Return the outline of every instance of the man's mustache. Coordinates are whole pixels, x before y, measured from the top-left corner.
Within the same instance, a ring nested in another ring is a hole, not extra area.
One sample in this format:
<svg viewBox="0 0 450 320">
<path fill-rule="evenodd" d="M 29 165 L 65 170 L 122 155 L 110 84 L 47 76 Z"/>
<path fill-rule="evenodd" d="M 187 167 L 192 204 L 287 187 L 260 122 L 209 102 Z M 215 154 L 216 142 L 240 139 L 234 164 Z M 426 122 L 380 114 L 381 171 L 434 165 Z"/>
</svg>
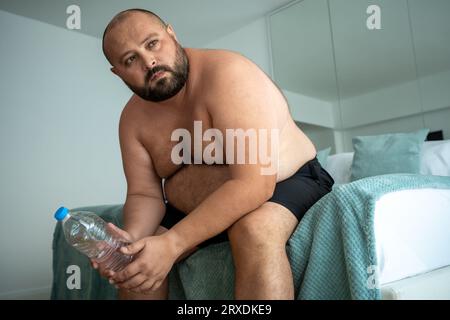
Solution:
<svg viewBox="0 0 450 320">
<path fill-rule="evenodd" d="M 171 68 L 167 66 L 163 65 L 161 65 L 153 68 L 148 71 L 145 77 L 145 83 L 148 83 L 155 73 L 162 71 L 172 72 Z"/>
</svg>

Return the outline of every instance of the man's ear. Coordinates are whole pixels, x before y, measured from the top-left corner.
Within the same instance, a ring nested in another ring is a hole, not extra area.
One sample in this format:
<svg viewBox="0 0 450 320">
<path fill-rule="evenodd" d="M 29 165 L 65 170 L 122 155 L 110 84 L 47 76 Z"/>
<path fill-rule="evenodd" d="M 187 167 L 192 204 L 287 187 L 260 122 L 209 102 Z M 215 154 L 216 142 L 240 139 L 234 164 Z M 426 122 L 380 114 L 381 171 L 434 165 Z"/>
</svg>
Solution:
<svg viewBox="0 0 450 320">
<path fill-rule="evenodd" d="M 167 33 L 171 36 L 178 42 L 179 42 L 173 29 L 171 25 L 169 24 L 167 24 L 166 29 Z"/>
</svg>

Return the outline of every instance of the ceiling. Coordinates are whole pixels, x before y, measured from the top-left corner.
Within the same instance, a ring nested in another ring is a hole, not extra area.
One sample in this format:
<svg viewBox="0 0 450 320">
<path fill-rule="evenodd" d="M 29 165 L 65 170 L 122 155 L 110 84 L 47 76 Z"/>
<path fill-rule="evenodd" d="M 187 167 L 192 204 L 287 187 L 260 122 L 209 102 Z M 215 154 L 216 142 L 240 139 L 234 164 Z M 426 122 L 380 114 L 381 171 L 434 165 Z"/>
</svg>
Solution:
<svg viewBox="0 0 450 320">
<path fill-rule="evenodd" d="M 54 25 L 65 28 L 68 15 L 65 10 L 69 5 L 76 4 L 81 8 L 81 32 L 95 37 L 100 38 L 106 25 L 115 14 L 125 9 L 134 8 L 143 8 L 154 12 L 167 22 L 173 25 L 178 37 L 184 46 L 202 46 L 220 37 L 230 33 L 263 16 L 267 13 L 292 1 L 291 0 L 165 0 L 40 0 L 0 0 L 0 9 L 12 13 L 34 19 Z"/>
</svg>

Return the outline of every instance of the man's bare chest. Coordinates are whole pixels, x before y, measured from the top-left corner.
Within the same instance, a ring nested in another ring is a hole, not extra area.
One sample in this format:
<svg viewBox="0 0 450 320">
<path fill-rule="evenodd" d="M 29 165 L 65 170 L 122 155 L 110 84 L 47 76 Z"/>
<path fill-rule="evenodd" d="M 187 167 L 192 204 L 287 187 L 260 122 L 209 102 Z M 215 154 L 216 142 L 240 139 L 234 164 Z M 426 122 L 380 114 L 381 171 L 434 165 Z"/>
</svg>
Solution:
<svg viewBox="0 0 450 320">
<path fill-rule="evenodd" d="M 171 176 L 184 165 L 178 163 L 177 158 L 187 156 L 193 158 L 195 155 L 195 149 L 202 150 L 208 145 L 202 140 L 200 149 L 198 145 L 199 141 L 195 141 L 194 137 L 203 136 L 204 132 L 212 127 L 212 121 L 208 113 L 205 108 L 197 108 L 171 113 L 166 113 L 159 115 L 146 116 L 146 118 L 141 119 L 143 123 L 149 123 L 142 128 L 141 137 L 144 146 L 150 155 L 156 172 L 162 179 Z M 183 150 L 177 149 L 182 140 L 185 147 Z"/>
</svg>

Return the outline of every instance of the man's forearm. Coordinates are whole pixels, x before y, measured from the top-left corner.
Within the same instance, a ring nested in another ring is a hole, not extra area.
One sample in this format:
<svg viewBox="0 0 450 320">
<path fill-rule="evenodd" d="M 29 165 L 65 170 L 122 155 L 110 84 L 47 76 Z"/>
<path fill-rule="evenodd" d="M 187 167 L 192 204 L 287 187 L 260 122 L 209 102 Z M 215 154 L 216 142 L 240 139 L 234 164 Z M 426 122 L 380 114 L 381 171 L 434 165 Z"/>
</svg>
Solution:
<svg viewBox="0 0 450 320">
<path fill-rule="evenodd" d="M 124 207 L 123 212 L 124 230 L 126 231 L 136 240 L 140 239 L 147 236 L 153 235 L 156 231 L 165 213 L 165 206 L 162 200 L 156 197 L 150 197 L 142 195 L 128 195 Z"/>
</svg>

